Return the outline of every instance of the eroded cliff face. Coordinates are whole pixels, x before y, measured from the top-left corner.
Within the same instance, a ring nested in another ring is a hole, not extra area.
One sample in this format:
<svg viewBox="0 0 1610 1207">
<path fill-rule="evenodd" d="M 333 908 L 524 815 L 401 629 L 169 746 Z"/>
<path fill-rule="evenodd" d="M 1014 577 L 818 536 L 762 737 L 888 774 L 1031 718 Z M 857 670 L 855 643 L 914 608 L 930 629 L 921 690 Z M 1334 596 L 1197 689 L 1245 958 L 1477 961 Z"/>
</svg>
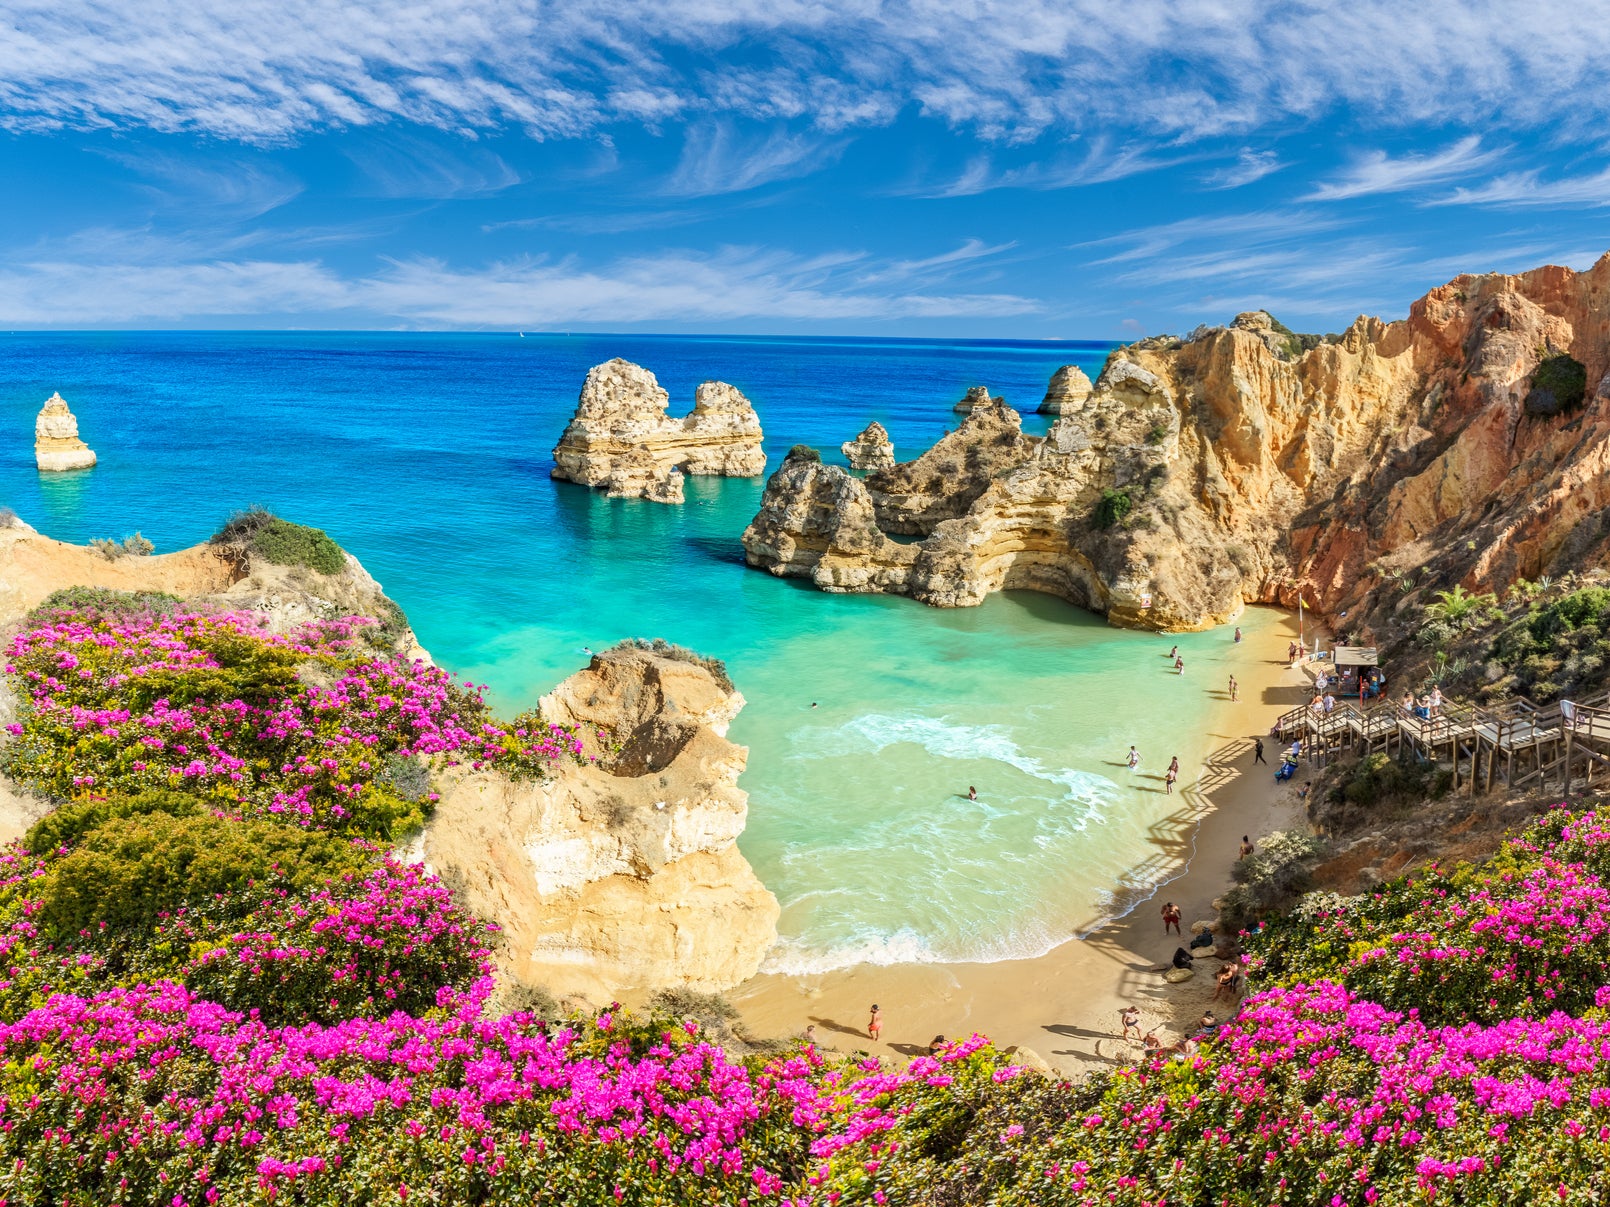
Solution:
<svg viewBox="0 0 1610 1207">
<path fill-rule="evenodd" d="M 546 719 L 580 726 L 599 762 L 561 767 L 550 779 L 516 781 L 496 772 L 465 773 L 449 780 L 423 839 L 422 856 L 478 915 L 499 924 L 506 941 L 498 955 L 502 972 L 524 983 L 604 998 L 619 992 L 685 985 L 704 990 L 723 990 L 753 975 L 775 937 L 779 906 L 734 845 L 746 822 L 747 795 L 736 785 L 748 752 L 724 737 L 744 698 L 698 664 L 624 646 L 599 655 L 541 702 Z"/>
<path fill-rule="evenodd" d="M 1299 589 L 1331 612 L 1380 603 L 1374 593 L 1390 572 L 1416 566 L 1476 590 L 1501 589 L 1516 577 L 1605 564 L 1610 531 L 1600 517 L 1610 498 L 1610 256 L 1585 273 L 1550 266 L 1521 275 L 1461 276 L 1415 303 L 1405 321 L 1359 318 L 1341 337 L 1306 348 L 1259 311 L 1183 340 L 1153 339 L 1116 351 L 1082 401 L 1073 376 L 1051 386 L 1059 416 L 1047 438 L 1003 441 L 966 425 L 914 462 L 868 477 L 866 501 L 846 487 L 825 491 L 810 473 L 774 478 L 744 542 L 750 561 L 776 573 L 807 573 L 829 589 L 898 591 L 943 607 L 976 603 L 991 590 L 1022 586 L 1056 593 L 1125 625 L 1171 629 L 1201 628 L 1229 619 L 1247 602 L 1294 602 Z M 1586 367 L 1587 395 L 1580 407 L 1543 415 L 1525 406 L 1541 358 L 1567 353 Z M 923 536 L 902 554 L 910 568 L 892 575 L 887 550 L 859 520 L 868 507 L 880 532 Z M 982 457 L 982 475 L 939 472 L 959 455 Z M 856 522 L 843 523 L 823 510 L 830 496 L 842 498 Z M 791 491 L 814 490 L 815 506 L 800 511 Z M 808 516 L 809 532 L 789 525 Z"/>
<path fill-rule="evenodd" d="M 618 358 L 593 368 L 585 380 L 575 414 L 554 450 L 553 477 L 603 489 L 612 497 L 642 498 L 675 504 L 684 501 L 683 474 L 753 477 L 765 472 L 761 424 L 751 404 L 737 388 L 722 382 L 704 382 L 697 389 L 693 412 L 679 420 L 666 414 L 670 398 L 649 370 Z"/>
</svg>

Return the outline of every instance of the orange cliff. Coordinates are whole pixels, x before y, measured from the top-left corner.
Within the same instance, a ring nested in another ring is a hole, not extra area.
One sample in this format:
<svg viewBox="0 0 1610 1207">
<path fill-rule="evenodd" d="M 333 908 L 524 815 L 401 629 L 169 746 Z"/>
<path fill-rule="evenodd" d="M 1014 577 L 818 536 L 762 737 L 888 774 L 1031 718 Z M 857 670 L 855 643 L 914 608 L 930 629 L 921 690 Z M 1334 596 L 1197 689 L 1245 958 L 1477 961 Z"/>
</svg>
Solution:
<svg viewBox="0 0 1610 1207">
<path fill-rule="evenodd" d="M 1608 555 L 1598 515 L 1610 499 L 1610 259 L 1608 255 L 1585 273 L 1551 266 L 1518 275 L 1462 276 L 1417 300 L 1404 321 L 1360 317 L 1340 337 L 1295 337 L 1258 311 L 1182 339 L 1157 337 L 1114 351 L 1088 397 L 1067 399 L 1046 438 L 1026 437 L 988 411 L 912 462 L 859 479 L 796 456 L 774 475 L 744 541 L 749 562 L 774 573 L 809 578 L 824 590 L 898 592 L 937 606 L 972 606 L 993 590 L 1024 587 L 1061 595 L 1124 626 L 1197 629 L 1232 618 L 1246 602 L 1294 603 L 1301 588 L 1310 603 L 1335 612 L 1361 606 L 1398 569 L 1426 566 L 1439 582 L 1499 590 L 1515 578 L 1599 565 Z M 1582 383 L 1579 400 L 1554 398 L 1544 379 L 1562 365 Z M 892 532 L 921 538 L 913 544 L 884 540 Z"/>
</svg>

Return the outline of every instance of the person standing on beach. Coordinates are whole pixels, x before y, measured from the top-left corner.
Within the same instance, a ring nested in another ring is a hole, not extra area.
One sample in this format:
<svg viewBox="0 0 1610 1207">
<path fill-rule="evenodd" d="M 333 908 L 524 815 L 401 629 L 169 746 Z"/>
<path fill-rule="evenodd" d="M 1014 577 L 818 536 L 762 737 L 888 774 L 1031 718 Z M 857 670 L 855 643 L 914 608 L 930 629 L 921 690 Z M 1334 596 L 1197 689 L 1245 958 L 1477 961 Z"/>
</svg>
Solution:
<svg viewBox="0 0 1610 1207">
<path fill-rule="evenodd" d="M 1127 1039 L 1131 1030 L 1135 1030 L 1137 1037 L 1140 1033 L 1139 1024 L 1139 1011 L 1137 1007 L 1131 1005 L 1120 1011 L 1121 1030 L 1120 1039 Z"/>
<path fill-rule="evenodd" d="M 1254 738 L 1254 764 L 1260 763 L 1267 764 L 1264 754 L 1264 747 L 1261 738 Z"/>
<path fill-rule="evenodd" d="M 1178 777 L 1178 771 L 1172 766 L 1165 772 L 1165 790 L 1167 794 L 1173 794 L 1174 785 Z"/>
<path fill-rule="evenodd" d="M 1181 911 L 1172 901 L 1164 903 L 1161 913 L 1165 926 L 1165 935 L 1171 931 L 1176 934 L 1180 934 Z"/>
<path fill-rule="evenodd" d="M 878 1004 L 872 1004 L 870 1011 L 870 1016 L 867 1028 L 869 1037 L 875 1042 L 879 1040 L 883 1026 L 883 1022 L 880 1008 Z"/>
<path fill-rule="evenodd" d="M 1238 685 L 1235 676 L 1229 676 L 1228 685 L 1229 697 L 1232 702 L 1238 701 Z"/>
<path fill-rule="evenodd" d="M 1131 745 L 1126 761 L 1129 768 L 1133 773 L 1138 767 L 1141 760 L 1135 745 Z"/>
</svg>

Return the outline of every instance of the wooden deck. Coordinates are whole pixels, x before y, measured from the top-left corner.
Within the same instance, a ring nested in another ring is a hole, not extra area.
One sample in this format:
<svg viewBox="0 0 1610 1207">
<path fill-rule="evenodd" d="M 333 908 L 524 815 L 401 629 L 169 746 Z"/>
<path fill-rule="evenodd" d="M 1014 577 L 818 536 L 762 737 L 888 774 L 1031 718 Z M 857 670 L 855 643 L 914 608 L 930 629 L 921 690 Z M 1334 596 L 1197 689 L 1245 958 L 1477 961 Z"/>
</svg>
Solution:
<svg viewBox="0 0 1610 1207">
<path fill-rule="evenodd" d="M 1275 733 L 1284 742 L 1301 741 L 1303 757 L 1319 768 L 1341 752 L 1386 753 L 1401 759 L 1435 763 L 1453 770 L 1453 788 L 1473 795 L 1500 785 L 1507 787 L 1558 784 L 1563 792 L 1573 784 L 1610 776 L 1610 694 L 1585 701 L 1567 701 L 1539 707 L 1521 698 L 1490 709 L 1446 700 L 1432 717 L 1405 712 L 1399 702 L 1385 699 L 1368 705 L 1338 701 L 1330 713 L 1318 713 L 1309 706 L 1291 709 L 1276 722 Z"/>
</svg>

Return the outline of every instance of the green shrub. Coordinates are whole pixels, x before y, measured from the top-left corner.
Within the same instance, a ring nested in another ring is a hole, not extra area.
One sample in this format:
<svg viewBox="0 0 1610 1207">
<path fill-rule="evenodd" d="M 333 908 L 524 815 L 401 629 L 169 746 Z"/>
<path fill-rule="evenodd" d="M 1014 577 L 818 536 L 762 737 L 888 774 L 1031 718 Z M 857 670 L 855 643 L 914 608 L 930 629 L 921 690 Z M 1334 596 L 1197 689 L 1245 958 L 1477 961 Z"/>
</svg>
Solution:
<svg viewBox="0 0 1610 1207">
<path fill-rule="evenodd" d="M 73 800 L 60 806 L 33 825 L 24 838 L 24 845 L 30 853 L 41 856 L 75 844 L 87 833 L 115 820 L 161 813 L 176 817 L 188 817 L 207 811 L 209 804 L 200 797 L 176 791 L 155 790 L 127 796 L 113 796 L 105 799 Z"/>
<path fill-rule="evenodd" d="M 264 820 L 240 822 L 199 812 L 185 817 L 153 810 L 139 815 L 115 816 L 85 833 L 69 853 L 55 861 L 34 886 L 41 903 L 36 921 L 48 932 L 65 939 L 103 923 L 111 929 L 147 926 L 184 905 L 208 901 L 218 894 L 236 892 L 272 876 L 286 888 L 299 892 L 370 864 L 373 857 L 339 836 Z"/>
<path fill-rule="evenodd" d="M 105 538 L 96 538 L 89 541 L 89 546 L 109 560 L 116 560 L 124 556 L 148 556 L 154 551 L 154 544 L 137 531 L 120 542 Z"/>
<path fill-rule="evenodd" d="M 1220 921 L 1232 932 L 1245 928 L 1267 912 L 1285 907 L 1311 886 L 1311 871 L 1324 848 L 1323 841 L 1313 835 L 1297 832 L 1275 832 L 1262 839 L 1253 854 L 1237 860 L 1231 870 L 1237 886 L 1224 895 Z"/>
<path fill-rule="evenodd" d="M 1095 511 L 1094 522 L 1097 527 L 1107 529 L 1121 522 L 1131 509 L 1132 503 L 1128 492 L 1108 489 L 1104 489 Z"/>
<path fill-rule="evenodd" d="M 1352 776 L 1342 787 L 1341 792 L 1344 799 L 1351 803 L 1368 807 L 1376 805 L 1393 798 L 1417 792 L 1424 788 L 1424 777 L 1385 753 L 1377 752 L 1360 760 L 1353 770 Z"/>
<path fill-rule="evenodd" d="M 728 1028 L 729 1024 L 738 1017 L 738 1011 L 728 1000 L 719 994 L 702 992 L 683 987 L 659 990 L 648 999 L 647 1006 L 652 1014 L 681 1020 L 692 1019 L 708 1030 L 720 1033 Z"/>
<path fill-rule="evenodd" d="M 1579 407 L 1586 396 L 1587 377 L 1585 366 L 1567 354 L 1560 353 L 1548 356 L 1541 360 L 1530 380 L 1531 388 L 1525 400 L 1525 408 L 1531 414 L 1551 417 Z"/>
<path fill-rule="evenodd" d="M 177 610 L 184 602 L 179 596 L 162 592 L 131 592 L 105 588 L 75 586 L 54 591 L 26 616 L 23 623 L 25 627 L 36 627 L 56 619 L 59 613 L 72 613 L 79 618 L 92 622 L 103 618 L 145 614 L 163 615 Z"/>
<path fill-rule="evenodd" d="M 729 692 L 735 690 L 724 662 L 718 658 L 702 655 L 685 647 L 659 639 L 630 638 L 617 643 L 614 649 L 632 649 L 645 651 L 664 658 L 693 664 L 706 670 L 723 690 Z"/>
<path fill-rule="evenodd" d="M 286 521 L 263 508 L 255 507 L 235 514 L 211 540 L 215 543 L 242 543 L 260 557 L 273 564 L 304 567 L 326 574 L 339 573 L 345 567 L 345 556 L 339 545 L 322 530 Z"/>
</svg>

